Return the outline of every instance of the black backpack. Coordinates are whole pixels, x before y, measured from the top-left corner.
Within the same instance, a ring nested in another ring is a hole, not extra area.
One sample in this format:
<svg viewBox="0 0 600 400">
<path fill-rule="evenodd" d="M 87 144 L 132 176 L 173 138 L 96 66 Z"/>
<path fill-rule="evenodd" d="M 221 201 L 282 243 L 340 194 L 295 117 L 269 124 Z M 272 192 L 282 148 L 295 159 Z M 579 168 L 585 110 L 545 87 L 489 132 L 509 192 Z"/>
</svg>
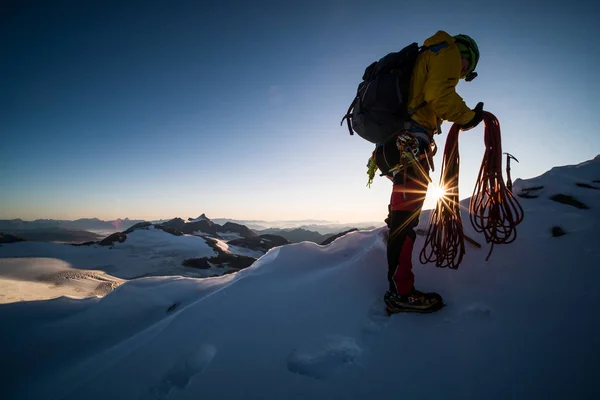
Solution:
<svg viewBox="0 0 600 400">
<path fill-rule="evenodd" d="M 378 61 L 374 62 L 366 68 L 362 80 L 358 85 L 357 94 L 341 122 L 347 121 L 349 131 L 352 136 L 354 131 L 361 137 L 374 144 L 383 144 L 404 128 L 405 121 L 409 120 L 408 104 L 409 88 L 412 72 L 418 55 L 426 47 L 419 47 L 417 43 L 413 43 L 398 52 L 389 53 Z"/>
</svg>

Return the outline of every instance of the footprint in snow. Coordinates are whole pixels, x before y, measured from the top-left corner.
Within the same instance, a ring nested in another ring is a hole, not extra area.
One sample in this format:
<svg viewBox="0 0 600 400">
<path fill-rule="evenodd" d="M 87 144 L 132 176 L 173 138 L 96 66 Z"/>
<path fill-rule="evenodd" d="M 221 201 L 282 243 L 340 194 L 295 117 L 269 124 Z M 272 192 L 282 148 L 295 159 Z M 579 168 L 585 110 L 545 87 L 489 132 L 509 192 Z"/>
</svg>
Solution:
<svg viewBox="0 0 600 400">
<path fill-rule="evenodd" d="M 166 399 L 172 388 L 175 387 L 181 390 L 188 386 L 193 377 L 203 372 L 210 363 L 216 354 L 217 350 L 214 346 L 207 344 L 203 344 L 195 351 L 175 364 L 158 384 L 149 389 L 150 394 L 145 394 L 139 399 L 149 399 L 161 400 Z"/>
<path fill-rule="evenodd" d="M 481 320 L 485 319 L 490 318 L 492 311 L 486 304 L 478 302 L 474 302 L 463 307 L 457 311 L 454 317 L 445 318 L 445 321 L 453 323 L 460 321 L 469 320 Z"/>
<path fill-rule="evenodd" d="M 376 335 L 382 332 L 387 325 L 390 319 L 388 314 L 386 308 L 385 304 L 381 298 L 378 298 L 373 304 L 369 310 L 367 317 L 367 321 L 363 327 L 363 333 L 368 336 L 371 335 Z"/>
<path fill-rule="evenodd" d="M 314 341 L 306 346 L 293 351 L 288 359 L 287 366 L 289 371 L 298 374 L 318 379 L 326 379 L 335 377 L 339 375 L 346 369 L 355 364 L 355 361 L 363 351 L 353 338 L 336 335 L 331 335 Z"/>
<path fill-rule="evenodd" d="M 464 308 L 459 312 L 459 316 L 466 318 L 485 318 L 491 316 L 491 309 L 486 305 L 482 303 L 472 303 Z"/>
</svg>

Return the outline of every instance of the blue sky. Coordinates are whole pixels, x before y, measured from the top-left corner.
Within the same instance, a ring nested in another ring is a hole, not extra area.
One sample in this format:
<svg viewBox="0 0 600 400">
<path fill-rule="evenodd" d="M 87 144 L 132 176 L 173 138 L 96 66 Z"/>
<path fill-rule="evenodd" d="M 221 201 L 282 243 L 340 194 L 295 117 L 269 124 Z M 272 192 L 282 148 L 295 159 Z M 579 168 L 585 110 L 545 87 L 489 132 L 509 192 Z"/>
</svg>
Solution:
<svg viewBox="0 0 600 400">
<path fill-rule="evenodd" d="M 599 108 L 597 67 L 600 63 L 598 46 L 600 7 L 586 2 L 568 3 L 504 1 L 434 1 L 427 2 L 426 10 L 420 1 L 365 1 L 241 2 L 154 2 L 11 2 L 0 15 L 0 39 L 5 57 L 0 65 L 0 218 L 50 218 L 73 219 L 81 217 L 154 219 L 206 215 L 244 219 L 324 219 L 345 222 L 384 219 L 392 184 L 379 176 L 371 188 L 366 188 L 366 163 L 373 146 L 339 126 L 366 65 L 414 41 L 421 43 L 438 30 L 468 34 L 478 42 L 482 54 L 475 82 L 460 83 L 457 90 L 471 108 L 479 101 L 501 121 L 503 150 L 514 154 L 521 162 L 511 164 L 513 177 L 533 178 L 556 165 L 579 163 L 600 154 L 600 137 L 594 118 Z M 461 198 L 470 197 L 483 155 L 483 127 L 461 134 Z M 437 183 L 442 151 L 435 158 L 436 172 L 431 175 Z M 435 139 L 443 150 L 445 133 Z"/>
</svg>

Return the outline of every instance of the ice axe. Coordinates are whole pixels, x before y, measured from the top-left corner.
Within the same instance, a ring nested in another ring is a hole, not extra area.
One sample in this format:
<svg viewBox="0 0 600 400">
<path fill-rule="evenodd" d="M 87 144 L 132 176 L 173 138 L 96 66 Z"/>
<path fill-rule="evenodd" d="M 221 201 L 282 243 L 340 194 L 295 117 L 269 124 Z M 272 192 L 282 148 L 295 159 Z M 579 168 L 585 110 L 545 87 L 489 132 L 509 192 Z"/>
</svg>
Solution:
<svg viewBox="0 0 600 400">
<path fill-rule="evenodd" d="M 506 156 L 506 163 L 507 183 L 506 185 L 508 189 L 512 192 L 512 182 L 510 172 L 510 160 L 512 159 L 516 161 L 516 162 L 520 162 L 514 156 L 509 153 L 505 152 Z"/>
</svg>

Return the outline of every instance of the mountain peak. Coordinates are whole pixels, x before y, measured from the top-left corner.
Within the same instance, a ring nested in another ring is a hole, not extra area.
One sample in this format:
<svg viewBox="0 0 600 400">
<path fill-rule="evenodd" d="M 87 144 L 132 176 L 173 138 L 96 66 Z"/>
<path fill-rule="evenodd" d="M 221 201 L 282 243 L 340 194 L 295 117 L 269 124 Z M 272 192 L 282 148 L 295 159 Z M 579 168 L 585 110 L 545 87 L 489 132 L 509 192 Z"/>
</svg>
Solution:
<svg viewBox="0 0 600 400">
<path fill-rule="evenodd" d="M 197 222 L 205 220 L 205 221 L 212 222 L 205 214 L 206 213 L 202 213 L 199 217 L 195 218 L 188 218 L 188 221 L 191 222 Z"/>
</svg>

